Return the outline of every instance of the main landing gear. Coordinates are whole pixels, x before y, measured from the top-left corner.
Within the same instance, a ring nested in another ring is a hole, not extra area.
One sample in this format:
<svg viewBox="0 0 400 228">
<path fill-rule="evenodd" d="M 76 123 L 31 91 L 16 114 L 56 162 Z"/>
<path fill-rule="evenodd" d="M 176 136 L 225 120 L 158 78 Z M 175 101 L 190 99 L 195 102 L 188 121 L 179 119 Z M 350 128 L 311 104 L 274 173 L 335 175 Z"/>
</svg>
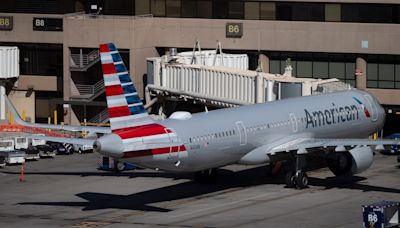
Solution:
<svg viewBox="0 0 400 228">
<path fill-rule="evenodd" d="M 286 173 L 285 180 L 286 186 L 290 188 L 302 189 L 307 187 L 308 185 L 308 178 L 307 174 L 303 170 L 306 165 L 306 159 L 305 155 L 296 155 L 295 158 L 294 171 L 289 171 Z"/>
</svg>

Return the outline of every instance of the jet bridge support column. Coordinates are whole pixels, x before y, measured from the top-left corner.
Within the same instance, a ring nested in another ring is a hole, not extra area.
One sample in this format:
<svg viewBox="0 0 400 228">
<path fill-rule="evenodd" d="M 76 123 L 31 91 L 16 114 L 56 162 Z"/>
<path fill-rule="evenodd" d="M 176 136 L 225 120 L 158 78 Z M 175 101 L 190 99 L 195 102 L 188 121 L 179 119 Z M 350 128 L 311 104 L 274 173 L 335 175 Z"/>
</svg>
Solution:
<svg viewBox="0 0 400 228">
<path fill-rule="evenodd" d="M 257 72 L 257 74 L 255 78 L 255 103 L 263 103 L 264 101 L 264 83 L 263 76 L 259 73 L 261 72 Z"/>
<path fill-rule="evenodd" d="M 366 89 L 367 79 L 366 80 L 367 63 L 363 58 L 359 57 L 356 60 L 356 87 L 359 89 Z"/>
</svg>

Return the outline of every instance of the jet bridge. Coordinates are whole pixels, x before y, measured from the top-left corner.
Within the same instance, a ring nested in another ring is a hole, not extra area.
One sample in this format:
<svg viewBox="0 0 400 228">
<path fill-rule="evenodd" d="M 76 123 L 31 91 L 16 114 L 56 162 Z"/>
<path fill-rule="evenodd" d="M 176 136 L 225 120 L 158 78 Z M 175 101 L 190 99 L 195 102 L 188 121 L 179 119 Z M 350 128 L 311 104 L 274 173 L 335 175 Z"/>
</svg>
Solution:
<svg viewBox="0 0 400 228">
<path fill-rule="evenodd" d="M 20 74 L 19 69 L 19 51 L 18 47 L 10 46 L 0 46 L 0 121 L 4 121 L 6 119 L 5 112 L 5 106 L 4 95 L 9 93 L 14 84 L 18 78 Z"/>
<path fill-rule="evenodd" d="M 286 69 L 286 71 L 283 75 L 266 73 L 259 71 L 251 71 L 243 68 L 241 62 L 237 68 L 234 64 L 228 67 L 226 66 L 207 64 L 187 64 L 187 60 L 181 60 L 178 53 L 177 57 L 171 58 L 165 56 L 156 58 L 148 58 L 147 62 L 148 66 L 148 84 L 146 88 L 146 103 L 151 102 L 151 98 L 155 96 L 175 100 L 189 100 L 219 107 L 228 107 L 273 101 L 292 97 L 309 95 L 347 89 L 351 86 L 336 79 L 297 78 L 291 76 L 290 67 Z M 240 62 L 235 60 L 236 56 L 231 54 L 229 57 L 231 63 Z M 203 58 L 202 62 L 214 62 Z M 238 55 L 237 58 L 243 59 L 243 55 Z M 203 57 L 208 55 L 204 52 Z M 211 58 L 216 58 L 211 54 Z"/>
</svg>

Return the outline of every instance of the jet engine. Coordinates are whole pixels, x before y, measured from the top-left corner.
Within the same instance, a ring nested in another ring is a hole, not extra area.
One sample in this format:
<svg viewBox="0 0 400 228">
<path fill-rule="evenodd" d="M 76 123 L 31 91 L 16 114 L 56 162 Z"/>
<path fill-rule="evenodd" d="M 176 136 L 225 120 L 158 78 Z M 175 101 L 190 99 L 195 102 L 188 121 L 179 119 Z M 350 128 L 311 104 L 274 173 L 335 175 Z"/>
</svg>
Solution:
<svg viewBox="0 0 400 228">
<path fill-rule="evenodd" d="M 336 152 L 331 156 L 328 157 L 327 161 L 329 169 L 337 176 L 349 174 L 355 174 L 360 173 L 364 171 L 370 167 L 373 161 L 373 154 L 372 149 L 368 146 L 358 146 L 348 151 L 342 152 Z"/>
</svg>

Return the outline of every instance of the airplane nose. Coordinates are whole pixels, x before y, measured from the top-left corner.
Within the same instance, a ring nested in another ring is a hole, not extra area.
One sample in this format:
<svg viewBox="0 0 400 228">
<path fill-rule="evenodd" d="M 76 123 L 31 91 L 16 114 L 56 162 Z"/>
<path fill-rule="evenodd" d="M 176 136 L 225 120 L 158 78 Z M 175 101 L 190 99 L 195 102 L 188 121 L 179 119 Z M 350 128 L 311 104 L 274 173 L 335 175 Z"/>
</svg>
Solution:
<svg viewBox="0 0 400 228">
<path fill-rule="evenodd" d="M 123 144 L 122 140 L 118 135 L 114 134 L 108 134 L 101 137 L 94 142 L 93 146 L 93 150 L 104 155 L 114 157 L 122 157 L 123 155 Z"/>
</svg>

